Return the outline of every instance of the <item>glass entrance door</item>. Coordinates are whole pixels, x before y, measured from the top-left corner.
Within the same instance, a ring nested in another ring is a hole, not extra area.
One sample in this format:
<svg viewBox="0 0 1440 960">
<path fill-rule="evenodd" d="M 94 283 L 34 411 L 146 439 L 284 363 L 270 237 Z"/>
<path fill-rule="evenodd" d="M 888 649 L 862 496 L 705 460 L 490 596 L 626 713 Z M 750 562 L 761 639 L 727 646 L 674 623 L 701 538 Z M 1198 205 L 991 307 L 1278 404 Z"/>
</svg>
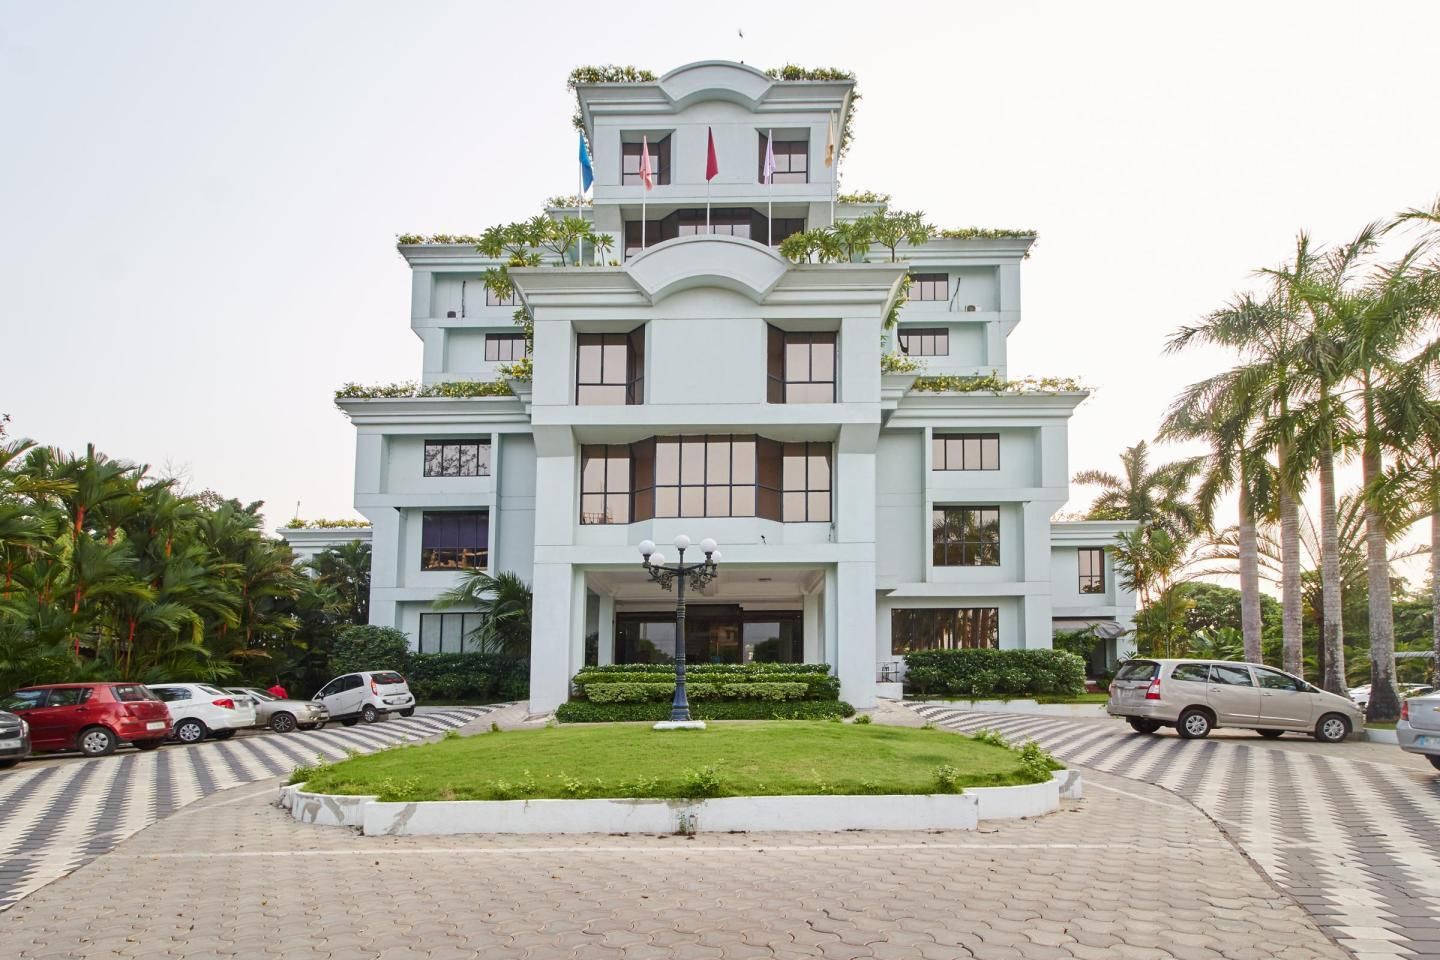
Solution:
<svg viewBox="0 0 1440 960">
<path fill-rule="evenodd" d="M 719 604 L 694 604 L 687 608 L 686 637 L 686 658 L 692 663 L 803 662 L 802 615 L 800 611 L 746 611 L 739 606 Z M 621 613 L 616 616 L 616 663 L 672 663 L 675 651 L 675 627 L 673 613 Z"/>
</svg>

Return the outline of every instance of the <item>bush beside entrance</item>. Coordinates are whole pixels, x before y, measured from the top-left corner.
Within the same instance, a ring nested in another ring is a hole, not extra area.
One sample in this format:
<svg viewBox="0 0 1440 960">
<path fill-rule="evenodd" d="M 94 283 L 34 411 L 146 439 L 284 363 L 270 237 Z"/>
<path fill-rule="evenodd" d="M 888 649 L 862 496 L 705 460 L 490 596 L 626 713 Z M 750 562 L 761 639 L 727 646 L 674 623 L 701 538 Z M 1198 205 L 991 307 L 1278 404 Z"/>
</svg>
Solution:
<svg viewBox="0 0 1440 960">
<path fill-rule="evenodd" d="M 687 668 L 687 693 L 696 719 L 803 719 L 853 715 L 853 707 L 839 700 L 839 683 L 825 664 L 756 663 L 752 664 L 699 664 Z M 562 722 L 641 721 L 667 719 L 675 688 L 673 664 L 632 664 L 587 667 L 573 678 L 573 699 L 559 708 L 556 715 Z"/>
<path fill-rule="evenodd" d="M 484 653 L 446 653 L 420 654 L 409 651 L 409 638 L 401 631 L 387 627 L 360 625 L 345 628 L 338 634 L 330 660 L 331 674 L 336 675 L 362 670 L 395 670 L 405 676 L 418 701 L 481 702 L 523 700 L 528 697 L 529 665 L 526 658 Z"/>
<path fill-rule="evenodd" d="M 1085 691 L 1085 664 L 1081 657 L 1063 651 L 1046 649 L 1030 650 L 966 649 L 962 650 L 924 651 L 906 655 L 906 686 L 908 694 L 956 696 L 984 699 L 1047 696 L 1077 696 Z"/>
</svg>

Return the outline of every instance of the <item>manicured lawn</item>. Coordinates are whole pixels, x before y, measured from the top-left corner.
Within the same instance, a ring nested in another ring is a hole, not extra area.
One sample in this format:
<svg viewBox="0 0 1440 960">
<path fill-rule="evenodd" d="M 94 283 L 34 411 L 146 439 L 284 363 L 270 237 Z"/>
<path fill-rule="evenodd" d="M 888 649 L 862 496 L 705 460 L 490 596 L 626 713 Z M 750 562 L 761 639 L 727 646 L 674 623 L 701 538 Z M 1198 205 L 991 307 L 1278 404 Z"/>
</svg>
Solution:
<svg viewBox="0 0 1440 960">
<path fill-rule="evenodd" d="M 486 734 L 394 749 L 296 773 L 292 779 L 318 792 L 377 795 L 390 800 L 512 799 L 572 797 L 670 797 L 803 794 L 907 794 L 957 791 L 962 788 L 1035 782 L 1049 775 L 1023 763 L 1020 753 L 944 731 L 816 721 L 715 722 L 705 731 L 656 732 L 647 724 L 583 725 Z"/>
</svg>

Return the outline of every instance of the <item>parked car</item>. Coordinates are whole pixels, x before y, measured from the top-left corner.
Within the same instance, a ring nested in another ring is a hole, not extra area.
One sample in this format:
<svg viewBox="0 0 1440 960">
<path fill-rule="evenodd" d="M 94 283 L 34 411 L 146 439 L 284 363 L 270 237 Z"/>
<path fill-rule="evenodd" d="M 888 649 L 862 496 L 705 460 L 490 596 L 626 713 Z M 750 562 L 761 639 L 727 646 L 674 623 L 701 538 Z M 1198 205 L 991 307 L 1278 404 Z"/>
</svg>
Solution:
<svg viewBox="0 0 1440 960">
<path fill-rule="evenodd" d="M 210 736 L 218 740 L 228 739 L 241 729 L 254 726 L 256 722 L 256 708 L 248 699 L 238 700 L 231 694 L 212 686 L 198 683 L 151 684 L 149 688 L 164 702 L 169 711 L 173 724 L 173 738 L 183 743 L 197 743 Z"/>
<path fill-rule="evenodd" d="M 0 769 L 7 769 L 14 766 L 31 754 L 31 746 L 28 722 L 12 713 L 0 709 Z"/>
<path fill-rule="evenodd" d="M 134 683 L 96 682 L 33 686 L 22 688 L 0 701 L 0 708 L 18 715 L 28 724 L 31 747 L 37 752 L 77 749 L 88 757 L 97 757 L 113 753 L 121 743 L 129 743 L 142 750 L 157 749 L 171 733 L 172 725 L 165 705 L 145 686 Z"/>
<path fill-rule="evenodd" d="M 267 727 L 277 733 L 287 733 L 296 729 L 313 730 L 322 728 L 329 719 L 329 714 L 322 702 L 279 698 L 259 688 L 235 687 L 224 689 L 237 698 L 246 698 L 253 704 L 256 715 L 256 727 Z"/>
<path fill-rule="evenodd" d="M 1402 700 L 1411 697 L 1427 695 L 1434 692 L 1434 687 L 1422 684 L 1397 684 L 1397 691 Z M 1366 684 L 1350 689 L 1349 694 L 1351 699 L 1363 710 L 1367 708 L 1370 696 L 1371 684 Z"/>
<path fill-rule="evenodd" d="M 1122 665 L 1110 687 L 1107 713 L 1124 718 L 1137 732 L 1152 733 L 1162 727 L 1173 727 L 1182 739 L 1204 738 L 1216 727 L 1246 727 L 1270 739 L 1289 731 L 1307 732 L 1322 742 L 1337 743 L 1364 729 L 1364 713 L 1350 700 L 1318 689 L 1302 679 L 1264 665 L 1241 662 L 1194 659 L 1134 659 Z"/>
<path fill-rule="evenodd" d="M 1424 755 L 1434 768 L 1440 771 L 1440 693 L 1414 697 L 1402 701 L 1400 718 L 1396 725 L 1397 740 L 1402 750 Z"/>
<path fill-rule="evenodd" d="M 361 720 L 372 724 L 391 712 L 410 717 L 415 711 L 416 702 L 403 676 L 393 671 L 365 671 L 343 675 L 328 682 L 312 699 L 323 703 L 331 718 L 340 720 L 343 725 L 351 726 Z"/>
</svg>

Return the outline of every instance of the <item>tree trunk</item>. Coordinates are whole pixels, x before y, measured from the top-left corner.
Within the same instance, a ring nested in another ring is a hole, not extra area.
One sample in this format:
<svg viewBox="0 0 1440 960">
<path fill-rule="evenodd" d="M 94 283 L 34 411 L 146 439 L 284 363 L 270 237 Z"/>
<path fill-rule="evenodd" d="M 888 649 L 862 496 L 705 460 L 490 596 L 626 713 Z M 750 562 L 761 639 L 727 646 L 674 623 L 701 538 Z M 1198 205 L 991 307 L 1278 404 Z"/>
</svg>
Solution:
<svg viewBox="0 0 1440 960">
<path fill-rule="evenodd" d="M 1321 646 L 1323 650 L 1322 687 L 1329 692 L 1348 698 L 1344 653 L 1341 579 L 1333 449 L 1327 447 L 1321 454 L 1319 466 L 1321 541 L 1321 581 L 1322 589 Z"/>
<path fill-rule="evenodd" d="M 1245 487 L 1245 479 L 1242 475 L 1239 510 L 1239 567 L 1241 598 L 1241 619 L 1245 660 L 1252 662 L 1261 662 L 1262 654 L 1261 638 L 1262 622 L 1257 537 L 1256 526 Z"/>
<path fill-rule="evenodd" d="M 1396 679 L 1393 615 L 1388 557 L 1388 533 L 1385 518 L 1368 499 L 1365 505 L 1365 535 L 1367 559 L 1368 615 L 1371 661 L 1371 690 L 1366 715 L 1369 722 L 1395 722 L 1399 717 L 1399 703 Z M 1363 481 L 1366 490 L 1371 490 L 1383 468 L 1381 453 L 1373 441 L 1368 439 L 1362 459 Z"/>
<path fill-rule="evenodd" d="M 1303 604 L 1301 575 L 1298 503 L 1282 481 L 1279 497 L 1279 505 L 1281 521 L 1282 619 L 1283 644 L 1282 667 L 1286 671 L 1301 677 L 1303 669 Z M 1282 452 L 1281 473 L 1285 469 Z"/>
<path fill-rule="evenodd" d="M 1431 544 L 1432 634 L 1435 659 L 1432 664 L 1434 676 L 1434 684 L 1440 690 L 1440 487 L 1433 493 L 1431 520 Z"/>
</svg>

